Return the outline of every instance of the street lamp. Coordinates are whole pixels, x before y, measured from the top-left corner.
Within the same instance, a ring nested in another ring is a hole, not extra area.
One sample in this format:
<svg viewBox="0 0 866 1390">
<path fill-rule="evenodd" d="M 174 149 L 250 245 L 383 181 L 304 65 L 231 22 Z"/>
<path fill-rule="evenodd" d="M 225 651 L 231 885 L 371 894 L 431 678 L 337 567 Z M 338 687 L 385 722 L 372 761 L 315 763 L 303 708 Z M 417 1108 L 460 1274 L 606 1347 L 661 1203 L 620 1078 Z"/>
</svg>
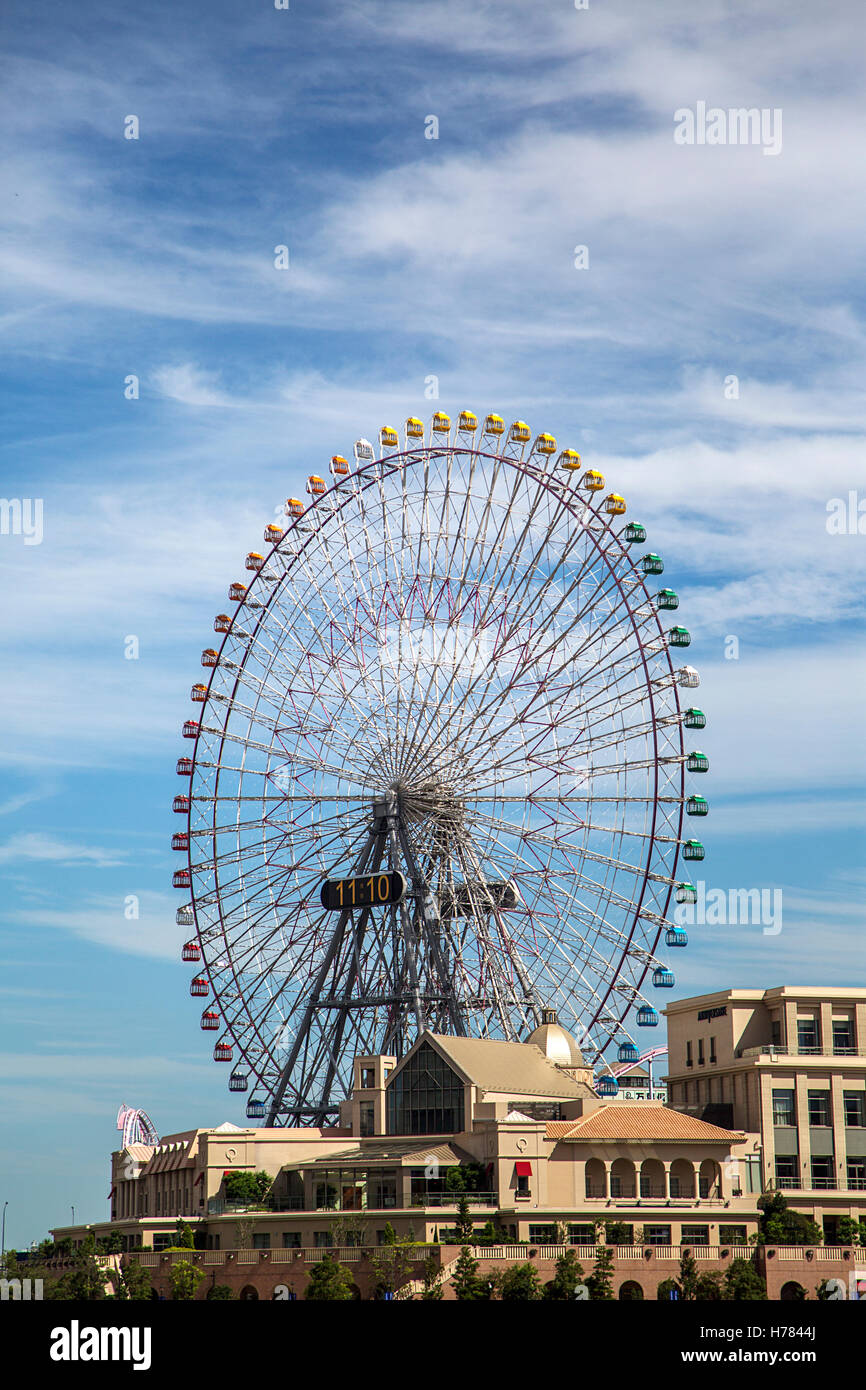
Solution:
<svg viewBox="0 0 866 1390">
<path fill-rule="evenodd" d="M 72 1219 L 72 1224 L 74 1227 L 75 1221 L 75 1210 L 74 1205 L 71 1205 Z"/>
<path fill-rule="evenodd" d="M 8 1200 L 4 1202 L 2 1212 L 2 1236 L 0 1236 L 0 1266 L 4 1265 L 5 1257 L 5 1229 L 6 1209 L 9 1203 Z"/>
</svg>

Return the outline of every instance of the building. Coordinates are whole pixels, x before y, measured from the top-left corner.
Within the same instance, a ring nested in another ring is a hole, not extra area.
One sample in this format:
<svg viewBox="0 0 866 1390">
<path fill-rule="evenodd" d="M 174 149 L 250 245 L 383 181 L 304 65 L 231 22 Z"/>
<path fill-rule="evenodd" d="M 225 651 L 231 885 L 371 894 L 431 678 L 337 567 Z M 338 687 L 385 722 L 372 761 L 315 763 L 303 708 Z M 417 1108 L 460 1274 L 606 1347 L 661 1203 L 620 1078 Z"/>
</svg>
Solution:
<svg viewBox="0 0 866 1390">
<path fill-rule="evenodd" d="M 666 1105 L 668 1098 L 666 1086 L 654 1076 L 652 1070 L 636 1064 L 626 1070 L 617 1073 L 618 1090 L 615 1099 L 628 1102 L 643 1101 L 654 1101 Z"/>
<path fill-rule="evenodd" d="M 861 1217 L 866 1207 L 866 989 L 821 988 L 785 986 L 767 990 L 728 990 L 673 1002 L 665 1011 L 668 1028 L 668 1080 L 671 1106 L 686 1115 L 757 1134 L 761 1187 L 785 1190 L 791 1206 L 813 1218 L 823 1229 L 826 1242 L 835 1242 L 840 1217 Z"/>
</svg>

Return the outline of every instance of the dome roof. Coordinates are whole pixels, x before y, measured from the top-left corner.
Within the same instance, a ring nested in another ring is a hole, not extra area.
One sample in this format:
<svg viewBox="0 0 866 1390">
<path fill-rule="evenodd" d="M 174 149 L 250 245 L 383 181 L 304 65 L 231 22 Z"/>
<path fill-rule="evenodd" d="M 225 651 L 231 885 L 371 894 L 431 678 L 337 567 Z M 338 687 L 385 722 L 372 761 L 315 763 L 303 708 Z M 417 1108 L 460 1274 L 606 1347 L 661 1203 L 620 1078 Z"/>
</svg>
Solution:
<svg viewBox="0 0 866 1390">
<path fill-rule="evenodd" d="M 536 1044 L 551 1064 L 566 1067 L 584 1067 L 585 1063 L 576 1041 L 568 1031 L 554 1020 L 537 1026 L 525 1041 L 531 1044 Z"/>
</svg>

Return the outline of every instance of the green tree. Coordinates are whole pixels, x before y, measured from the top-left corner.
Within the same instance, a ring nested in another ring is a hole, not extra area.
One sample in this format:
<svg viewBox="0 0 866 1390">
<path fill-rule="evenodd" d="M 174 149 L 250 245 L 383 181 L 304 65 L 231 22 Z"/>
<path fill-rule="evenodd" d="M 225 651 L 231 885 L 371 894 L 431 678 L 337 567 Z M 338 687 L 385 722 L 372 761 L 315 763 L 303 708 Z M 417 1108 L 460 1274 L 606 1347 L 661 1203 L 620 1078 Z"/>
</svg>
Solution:
<svg viewBox="0 0 866 1390">
<path fill-rule="evenodd" d="M 309 1301 L 350 1301 L 354 1297 L 351 1272 L 344 1266 L 338 1263 L 330 1254 L 326 1254 L 321 1261 L 313 1265 L 304 1298 Z"/>
<path fill-rule="evenodd" d="M 499 1290 L 502 1301 L 534 1301 L 543 1298 L 539 1276 L 534 1264 L 528 1262 L 513 1264 L 503 1273 L 499 1282 Z"/>
<path fill-rule="evenodd" d="M 215 1284 L 207 1291 L 206 1298 L 207 1301 L 227 1301 L 234 1300 L 235 1296 L 234 1292 L 230 1286 L 222 1284 Z"/>
<path fill-rule="evenodd" d="M 578 1285 L 584 1283 L 584 1270 L 578 1261 L 574 1250 L 569 1250 L 556 1261 L 554 1278 L 545 1285 L 544 1298 L 550 1300 L 561 1301 L 574 1299 Z"/>
<path fill-rule="evenodd" d="M 474 1233 L 474 1225 L 470 1212 L 468 1199 L 462 1191 L 458 1200 L 458 1215 L 454 1230 L 456 1243 L 472 1242 Z"/>
<path fill-rule="evenodd" d="M 194 1300 L 197 1287 L 205 1277 L 204 1272 L 190 1261 L 181 1261 L 171 1265 L 169 1272 L 170 1297 L 172 1301 L 190 1301 Z"/>
<path fill-rule="evenodd" d="M 119 1232 L 114 1231 L 99 1240 L 97 1244 L 97 1249 L 99 1253 L 106 1254 L 118 1254 L 122 1252 L 123 1248 L 123 1241 Z"/>
<path fill-rule="evenodd" d="M 669 1277 L 659 1283 L 657 1287 L 657 1300 L 670 1300 L 673 1293 L 679 1296 L 679 1286 L 676 1279 Z"/>
<path fill-rule="evenodd" d="M 477 1301 L 484 1297 L 484 1291 L 482 1283 L 478 1275 L 478 1262 L 472 1256 L 469 1246 L 464 1244 L 455 1267 L 452 1280 L 456 1298 L 461 1301 Z"/>
<path fill-rule="evenodd" d="M 866 1245 L 866 1223 L 850 1217 L 845 1216 L 840 1218 L 837 1224 L 836 1244 L 843 1245 Z"/>
<path fill-rule="evenodd" d="M 789 1209 L 784 1195 L 780 1190 L 761 1195 L 756 1205 L 761 1213 L 757 1241 L 759 1245 L 790 1245 L 794 1244 L 813 1245 L 820 1244 L 823 1238 L 823 1231 L 813 1220 L 800 1213 Z"/>
<path fill-rule="evenodd" d="M 696 1301 L 699 1276 L 697 1264 L 689 1249 L 683 1249 L 681 1253 L 679 1275 L 677 1282 L 681 1299 L 688 1301 Z"/>
<path fill-rule="evenodd" d="M 423 1272 L 424 1287 L 420 1296 L 422 1301 L 434 1301 L 443 1299 L 443 1291 L 441 1279 L 441 1270 L 434 1256 L 430 1256 L 424 1261 Z"/>
<path fill-rule="evenodd" d="M 226 1201 L 244 1203 L 248 1205 L 263 1205 L 273 1183 L 273 1178 L 264 1171 L 238 1171 L 231 1173 L 224 1178 L 223 1185 Z"/>
<path fill-rule="evenodd" d="M 194 1249 L 194 1241 L 193 1232 L 191 1226 L 182 1219 L 179 1219 L 175 1228 L 175 1247 L 186 1249 Z"/>
<path fill-rule="evenodd" d="M 382 1245 L 388 1246 L 396 1244 L 397 1238 L 395 1230 L 389 1221 L 387 1221 L 383 1233 Z"/>
<path fill-rule="evenodd" d="M 412 1257 L 415 1242 L 409 1238 L 395 1238 L 391 1242 L 387 1241 L 370 1255 L 370 1262 L 376 1274 L 377 1280 L 375 1298 L 382 1298 L 387 1294 L 399 1294 L 400 1287 L 407 1282 L 413 1272 L 413 1261 Z"/>
<path fill-rule="evenodd" d="M 612 1246 L 621 1245 L 632 1245 L 634 1238 L 634 1229 L 631 1224 L 620 1222 L 606 1223 L 605 1232 L 605 1243 Z"/>
<path fill-rule="evenodd" d="M 599 1245 L 596 1250 L 596 1257 L 592 1272 L 586 1280 L 590 1299 L 598 1301 L 610 1301 L 614 1298 L 612 1285 L 614 1256 L 611 1248 Z"/>
<path fill-rule="evenodd" d="M 726 1300 L 743 1301 L 767 1301 L 766 1285 L 750 1260 L 738 1257 L 732 1261 L 725 1273 L 723 1284 L 723 1296 Z"/>
<path fill-rule="evenodd" d="M 114 1296 L 117 1300 L 128 1301 L 143 1301 L 151 1299 L 153 1290 L 149 1273 L 140 1264 L 137 1260 L 127 1260 L 122 1263 L 118 1272 L 110 1275 L 114 1290 Z"/>
<path fill-rule="evenodd" d="M 715 1271 L 709 1271 L 698 1274 L 695 1289 L 695 1301 L 719 1301 L 723 1298 L 722 1285 L 722 1275 Z"/>
<path fill-rule="evenodd" d="M 98 1301 L 105 1298 L 105 1273 L 95 1257 L 96 1244 L 93 1235 L 89 1234 L 73 1255 L 73 1267 L 61 1276 L 50 1290 L 45 1291 L 48 1298 L 64 1301 Z"/>
</svg>

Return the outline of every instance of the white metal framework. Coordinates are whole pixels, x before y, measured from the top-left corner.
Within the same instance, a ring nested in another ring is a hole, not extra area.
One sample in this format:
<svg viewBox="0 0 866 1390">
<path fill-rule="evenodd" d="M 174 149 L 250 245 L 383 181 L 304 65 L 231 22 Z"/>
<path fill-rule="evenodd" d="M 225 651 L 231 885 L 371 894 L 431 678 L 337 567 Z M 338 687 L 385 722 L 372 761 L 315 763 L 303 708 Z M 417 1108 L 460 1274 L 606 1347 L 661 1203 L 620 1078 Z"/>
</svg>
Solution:
<svg viewBox="0 0 866 1390">
<path fill-rule="evenodd" d="M 191 993 L 207 998 L 201 1025 L 216 1032 L 216 1059 L 235 1063 L 230 1089 L 253 1091 L 247 1113 L 275 1124 L 322 1124 L 348 1092 L 353 1055 L 404 1052 L 421 1029 L 519 1040 L 550 1006 L 578 1036 L 589 1064 L 600 1058 L 634 1006 L 654 1014 L 643 983 L 663 966 L 656 953 L 670 907 L 689 888 L 675 880 L 687 801 L 680 685 L 697 685 L 697 673 L 671 659 L 689 639 L 684 628 L 666 631 L 642 563 L 621 519 L 622 499 L 600 495 L 597 473 L 581 473 L 570 450 L 554 465 L 547 434 L 528 444 L 526 427 L 479 438 L 466 411 L 455 430 L 439 415 L 421 439 L 410 419 L 403 448 L 383 429 L 378 450 L 359 440 L 352 466 L 335 458 L 331 485 L 311 477 L 309 507 L 289 499 L 286 529 L 267 528 L 268 550 L 248 557 L 249 584 L 233 584 L 234 611 L 215 620 L 222 644 L 202 654 L 210 680 L 193 688 L 198 717 L 184 725 L 194 751 L 177 765 L 190 788 L 174 802 L 187 824 L 172 843 L 188 856 L 174 883 L 190 892 L 177 920 L 189 929 L 183 958 L 200 962 Z M 410 888 L 398 906 L 325 912 L 318 898 L 323 879 L 402 869 Z"/>
</svg>

